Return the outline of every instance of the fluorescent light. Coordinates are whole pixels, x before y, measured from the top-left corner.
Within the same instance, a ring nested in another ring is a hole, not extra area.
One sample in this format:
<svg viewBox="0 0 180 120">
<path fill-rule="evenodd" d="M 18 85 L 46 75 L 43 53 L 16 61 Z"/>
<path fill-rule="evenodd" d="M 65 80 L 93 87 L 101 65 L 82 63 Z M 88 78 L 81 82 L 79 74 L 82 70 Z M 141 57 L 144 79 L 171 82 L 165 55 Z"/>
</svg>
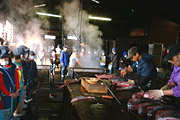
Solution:
<svg viewBox="0 0 180 120">
<path fill-rule="evenodd" d="M 52 40 L 56 39 L 56 36 L 50 35 L 45 35 L 44 38 L 47 39 L 52 39 Z"/>
<path fill-rule="evenodd" d="M 68 34 L 67 39 L 72 40 L 78 40 L 76 36 L 74 35 L 69 35 Z"/>
<path fill-rule="evenodd" d="M 99 4 L 99 1 L 95 0 L 91 0 L 94 2 Z"/>
<path fill-rule="evenodd" d="M 45 16 L 56 17 L 61 18 L 63 16 L 59 15 L 51 14 L 47 13 L 37 12 L 36 14 Z M 111 21 L 112 19 L 111 18 L 97 17 L 90 16 L 87 18 L 91 19 L 98 20 Z"/>
<path fill-rule="evenodd" d="M 89 16 L 88 18 L 91 19 L 98 20 L 111 21 L 113 19 L 110 18 L 98 17 Z"/>
<path fill-rule="evenodd" d="M 34 7 L 38 8 L 39 7 L 43 7 L 47 5 L 45 4 L 42 4 L 38 5 L 34 5 Z"/>
<path fill-rule="evenodd" d="M 36 14 L 45 16 L 56 17 L 61 18 L 63 16 L 59 15 L 58 15 L 46 13 L 37 12 Z"/>
</svg>

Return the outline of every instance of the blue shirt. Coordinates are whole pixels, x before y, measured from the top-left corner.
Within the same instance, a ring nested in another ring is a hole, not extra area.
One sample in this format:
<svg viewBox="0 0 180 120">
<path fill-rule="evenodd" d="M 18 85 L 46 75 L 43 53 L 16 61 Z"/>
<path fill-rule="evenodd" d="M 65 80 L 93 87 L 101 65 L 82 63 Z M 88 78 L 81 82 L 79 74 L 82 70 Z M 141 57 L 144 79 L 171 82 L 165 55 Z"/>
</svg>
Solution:
<svg viewBox="0 0 180 120">
<path fill-rule="evenodd" d="M 60 58 L 60 63 L 62 66 L 62 62 L 64 66 L 68 66 L 69 61 L 69 57 L 68 52 L 65 52 L 64 49 L 61 53 Z"/>
<path fill-rule="evenodd" d="M 156 78 L 157 72 L 156 68 L 153 61 L 152 56 L 145 53 L 142 53 L 142 58 L 138 61 L 135 62 L 132 66 L 133 72 L 137 72 L 139 76 L 140 77 L 144 79 L 139 79 L 139 81 L 134 81 L 140 84 L 143 83 L 147 83 L 148 81 Z"/>
</svg>

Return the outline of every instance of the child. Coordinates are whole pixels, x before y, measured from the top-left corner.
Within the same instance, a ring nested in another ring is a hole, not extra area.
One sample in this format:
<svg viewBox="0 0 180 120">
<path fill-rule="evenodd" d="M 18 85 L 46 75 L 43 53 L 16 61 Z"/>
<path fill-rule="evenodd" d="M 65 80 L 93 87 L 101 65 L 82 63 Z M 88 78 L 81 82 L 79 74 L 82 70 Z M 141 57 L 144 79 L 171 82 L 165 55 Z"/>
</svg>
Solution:
<svg viewBox="0 0 180 120">
<path fill-rule="evenodd" d="M 5 46 L 0 46 L 0 64 L 1 62 L 0 71 L 0 93 L 1 99 L 3 103 L 3 109 L 0 110 L 0 119 L 3 120 L 8 120 L 12 118 L 13 114 L 13 98 L 17 98 L 15 97 L 19 96 L 19 92 L 20 88 L 19 83 L 19 78 L 18 73 L 16 67 L 16 65 L 12 63 L 10 56 L 9 58 L 10 49 Z"/>
<path fill-rule="evenodd" d="M 27 77 L 27 82 L 26 97 L 25 102 L 28 103 L 32 101 L 31 95 L 35 86 L 36 86 L 38 77 L 37 70 L 37 66 L 35 60 L 34 62 L 35 56 L 35 55 L 34 51 L 30 51 L 29 54 L 29 59 L 27 59 L 27 70 L 28 68 Z"/>
<path fill-rule="evenodd" d="M 15 64 L 18 70 L 19 76 L 20 90 L 20 94 L 17 108 L 15 112 L 14 111 L 14 116 L 17 117 L 24 116 L 25 115 L 25 111 L 23 111 L 24 103 L 25 96 L 24 81 L 23 72 L 22 61 L 20 55 L 15 55 L 15 60 L 14 64 Z"/>
</svg>

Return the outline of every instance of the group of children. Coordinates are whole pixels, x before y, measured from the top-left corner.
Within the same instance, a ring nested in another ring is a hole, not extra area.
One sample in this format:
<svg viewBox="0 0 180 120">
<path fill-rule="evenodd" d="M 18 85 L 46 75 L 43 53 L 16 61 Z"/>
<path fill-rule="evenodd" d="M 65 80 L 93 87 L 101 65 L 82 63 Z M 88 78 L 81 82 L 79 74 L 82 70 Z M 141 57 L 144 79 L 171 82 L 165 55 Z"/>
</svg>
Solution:
<svg viewBox="0 0 180 120">
<path fill-rule="evenodd" d="M 35 54 L 35 53 L 28 48 L 26 46 L 22 45 L 17 48 L 12 52 L 8 47 L 3 45 L 3 41 L 4 40 L 0 39 L 1 44 L 0 49 L 0 120 L 16 120 L 21 116 L 25 115 L 25 111 L 22 109 L 27 107 L 27 104 L 23 104 L 32 101 L 31 95 L 33 90 L 37 83 L 38 79 L 37 68 L 35 60 L 34 62 Z"/>
</svg>

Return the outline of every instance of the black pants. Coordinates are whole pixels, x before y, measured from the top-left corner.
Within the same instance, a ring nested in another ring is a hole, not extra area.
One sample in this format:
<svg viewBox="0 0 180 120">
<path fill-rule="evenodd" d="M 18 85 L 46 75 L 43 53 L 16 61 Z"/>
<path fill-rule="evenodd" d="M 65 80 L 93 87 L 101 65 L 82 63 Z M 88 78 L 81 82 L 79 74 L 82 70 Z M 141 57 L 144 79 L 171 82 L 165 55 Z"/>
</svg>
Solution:
<svg viewBox="0 0 180 120">
<path fill-rule="evenodd" d="M 34 81 L 32 80 L 27 83 L 26 96 L 26 100 L 30 99 L 32 94 L 34 85 Z"/>
</svg>

